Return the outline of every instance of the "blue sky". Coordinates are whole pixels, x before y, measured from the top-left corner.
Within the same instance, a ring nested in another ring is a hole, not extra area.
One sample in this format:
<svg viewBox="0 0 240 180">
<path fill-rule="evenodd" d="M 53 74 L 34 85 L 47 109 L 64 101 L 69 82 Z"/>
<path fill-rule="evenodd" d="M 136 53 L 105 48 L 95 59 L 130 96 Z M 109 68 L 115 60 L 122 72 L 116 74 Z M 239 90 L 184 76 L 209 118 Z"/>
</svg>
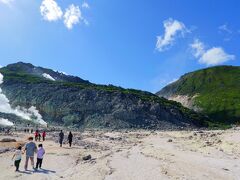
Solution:
<svg viewBox="0 0 240 180">
<path fill-rule="evenodd" d="M 29 62 L 35 65 L 46 67 L 72 74 L 98 84 L 113 84 L 119 86 L 156 92 L 164 86 L 190 71 L 215 65 L 240 65 L 239 59 L 240 23 L 240 2 L 236 0 L 201 0 L 195 1 L 183 0 L 179 1 L 173 0 L 118 0 L 113 1 L 107 0 L 37 0 L 0 0 L 0 65 L 5 65 L 19 61 Z"/>
</svg>

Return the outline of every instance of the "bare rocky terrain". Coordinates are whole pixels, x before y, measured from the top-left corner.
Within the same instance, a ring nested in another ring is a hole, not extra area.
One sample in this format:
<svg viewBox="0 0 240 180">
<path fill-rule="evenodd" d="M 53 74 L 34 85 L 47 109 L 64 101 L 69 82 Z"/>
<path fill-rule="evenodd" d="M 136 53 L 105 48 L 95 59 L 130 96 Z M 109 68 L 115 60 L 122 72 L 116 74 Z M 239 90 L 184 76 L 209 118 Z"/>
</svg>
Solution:
<svg viewBox="0 0 240 180">
<path fill-rule="evenodd" d="M 48 133 L 48 138 L 43 144 L 47 152 L 44 158 L 43 169 L 36 171 L 32 170 L 24 172 L 23 167 L 25 158 L 23 154 L 23 161 L 21 164 L 19 173 L 15 172 L 11 158 L 13 153 L 11 149 L 18 143 L 24 143 L 30 134 L 16 133 L 10 136 L 5 134 L 0 135 L 0 140 L 7 138 L 14 138 L 18 142 L 0 142 L 0 148 L 8 148 L 7 152 L 1 152 L 0 157 L 0 168 L 1 170 L 0 179 L 78 179 L 109 180 L 136 179 L 140 180 L 157 179 L 240 179 L 240 138 L 239 140 L 240 133 L 238 129 L 232 129 L 224 131 L 222 130 L 214 131 L 121 131 L 117 132 L 105 131 L 86 131 L 82 133 L 74 132 L 74 146 L 70 149 L 66 143 L 61 149 L 57 143 L 58 132 Z"/>
</svg>

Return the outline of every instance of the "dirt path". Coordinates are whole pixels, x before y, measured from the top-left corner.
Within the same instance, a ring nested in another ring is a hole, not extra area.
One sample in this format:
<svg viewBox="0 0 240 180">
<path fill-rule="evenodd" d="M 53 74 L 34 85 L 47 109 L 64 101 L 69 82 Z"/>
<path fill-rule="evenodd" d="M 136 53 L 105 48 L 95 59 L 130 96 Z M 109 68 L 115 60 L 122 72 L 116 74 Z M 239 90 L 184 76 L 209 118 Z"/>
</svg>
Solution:
<svg viewBox="0 0 240 180">
<path fill-rule="evenodd" d="M 205 179 L 232 180 L 236 180 L 240 179 L 240 132 L 236 130 L 229 130 L 227 131 L 187 132 L 185 131 L 177 132 L 126 132 L 122 133 L 112 132 L 98 132 L 81 134 L 81 144 L 68 148 L 66 144 L 62 149 L 53 141 L 49 140 L 43 143 L 47 153 L 44 158 L 43 166 L 43 170 L 35 171 L 32 170 L 18 173 L 14 172 L 13 162 L 11 160 L 12 152 L 9 152 L 0 154 L 0 179 L 22 179 L 26 180 L 31 179 L 37 180 L 54 179 L 62 179 L 73 180 L 77 179 L 90 180 L 137 180 L 159 179 L 163 180 L 168 179 L 181 179 L 200 180 Z M 83 161 L 82 157 L 91 153 L 92 159 L 87 161 Z M 19 170 L 23 170 L 24 162 L 22 162 Z M 19 140 L 23 140 L 23 136 L 19 135 Z M 23 161 L 26 159 L 23 155 Z"/>
<path fill-rule="evenodd" d="M 162 165 L 160 161 L 155 159 L 151 157 L 144 156 L 141 152 L 139 146 L 136 146 L 132 148 L 119 153 L 114 154 L 110 161 L 109 162 L 109 168 L 111 169 L 111 173 L 104 179 L 109 180 L 118 180 L 123 179 L 136 180 L 149 180 L 147 179 L 155 180 L 159 179 L 163 180 L 168 178 L 162 172 Z"/>
</svg>

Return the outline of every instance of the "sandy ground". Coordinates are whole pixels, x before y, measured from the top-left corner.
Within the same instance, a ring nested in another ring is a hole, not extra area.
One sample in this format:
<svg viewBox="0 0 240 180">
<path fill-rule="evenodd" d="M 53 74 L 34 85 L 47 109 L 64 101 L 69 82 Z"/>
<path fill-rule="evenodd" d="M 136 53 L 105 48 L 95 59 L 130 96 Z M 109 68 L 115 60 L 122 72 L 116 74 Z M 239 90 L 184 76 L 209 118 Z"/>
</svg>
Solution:
<svg viewBox="0 0 240 180">
<path fill-rule="evenodd" d="M 142 180 L 187 179 L 211 179 L 223 180 L 233 179 L 235 180 L 240 179 L 240 130 L 229 130 L 225 131 L 179 131 L 169 132 L 147 131 L 140 131 L 132 132 L 128 131 L 120 132 L 104 132 L 100 131 L 94 132 L 74 133 L 75 144 L 71 149 L 66 144 L 61 148 L 55 143 L 56 137 L 51 136 L 47 141 L 43 142 L 46 153 L 43 162 L 43 169 L 37 171 L 31 170 L 25 172 L 23 169 L 25 157 L 24 156 L 20 167 L 21 172 L 14 172 L 14 167 L 11 158 L 13 152 L 8 152 L 0 154 L 0 179 L 25 179 L 32 179 L 36 180 L 41 179 L 59 179 L 114 180 Z M 24 134 L 15 134 L 13 138 L 19 141 L 24 141 L 28 135 Z M 0 143 L 0 147 L 14 146 L 17 143 Z M 93 158 L 90 160 L 85 161 L 81 158 L 90 154 Z M 1 135 L 0 140 L 7 136 Z"/>
</svg>

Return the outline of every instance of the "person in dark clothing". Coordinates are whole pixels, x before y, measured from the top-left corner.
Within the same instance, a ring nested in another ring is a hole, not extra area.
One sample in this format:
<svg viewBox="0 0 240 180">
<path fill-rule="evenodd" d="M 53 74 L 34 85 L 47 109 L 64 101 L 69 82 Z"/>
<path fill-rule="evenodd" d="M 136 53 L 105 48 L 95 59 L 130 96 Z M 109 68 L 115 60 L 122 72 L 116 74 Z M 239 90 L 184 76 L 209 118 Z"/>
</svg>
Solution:
<svg viewBox="0 0 240 180">
<path fill-rule="evenodd" d="M 62 145 L 64 137 L 64 134 L 61 129 L 61 132 L 59 134 L 59 139 L 60 147 L 62 147 Z"/>
<path fill-rule="evenodd" d="M 39 131 L 38 136 L 38 140 L 41 141 L 41 133 Z"/>
<path fill-rule="evenodd" d="M 72 144 L 72 140 L 73 136 L 70 130 L 68 137 L 69 146 L 70 148 Z"/>
</svg>

